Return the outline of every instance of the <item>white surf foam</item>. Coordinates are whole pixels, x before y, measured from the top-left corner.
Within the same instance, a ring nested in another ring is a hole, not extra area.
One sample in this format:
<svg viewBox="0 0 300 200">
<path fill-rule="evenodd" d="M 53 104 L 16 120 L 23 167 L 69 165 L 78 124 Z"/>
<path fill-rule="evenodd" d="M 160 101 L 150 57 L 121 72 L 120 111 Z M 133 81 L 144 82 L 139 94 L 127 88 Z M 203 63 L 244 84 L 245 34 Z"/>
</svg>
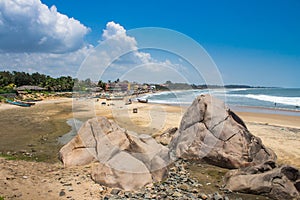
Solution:
<svg viewBox="0 0 300 200">
<path fill-rule="evenodd" d="M 256 99 L 258 100 L 270 102 L 274 103 L 278 103 L 288 105 L 296 106 L 300 106 L 300 97 L 282 97 L 278 96 L 262 95 L 246 94 L 248 95 L 244 95 L 248 98 Z"/>
</svg>

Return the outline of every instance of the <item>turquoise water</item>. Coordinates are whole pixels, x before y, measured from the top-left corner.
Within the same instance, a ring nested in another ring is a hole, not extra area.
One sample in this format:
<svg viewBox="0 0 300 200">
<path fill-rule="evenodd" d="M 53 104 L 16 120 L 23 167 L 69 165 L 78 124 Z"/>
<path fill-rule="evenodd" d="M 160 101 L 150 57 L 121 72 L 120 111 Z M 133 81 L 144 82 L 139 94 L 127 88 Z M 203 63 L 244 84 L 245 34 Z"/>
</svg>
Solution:
<svg viewBox="0 0 300 200">
<path fill-rule="evenodd" d="M 181 105 L 189 105 L 198 95 L 203 94 L 210 94 L 226 102 L 227 105 L 229 106 L 247 109 L 254 109 L 258 110 L 263 109 L 267 112 L 267 110 L 287 112 L 292 115 L 300 115 L 300 89 L 274 88 L 253 88 L 249 89 L 222 89 L 200 90 L 173 91 L 164 92 L 160 93 L 155 93 L 145 96 L 149 101 L 151 103 L 176 104 Z"/>
</svg>

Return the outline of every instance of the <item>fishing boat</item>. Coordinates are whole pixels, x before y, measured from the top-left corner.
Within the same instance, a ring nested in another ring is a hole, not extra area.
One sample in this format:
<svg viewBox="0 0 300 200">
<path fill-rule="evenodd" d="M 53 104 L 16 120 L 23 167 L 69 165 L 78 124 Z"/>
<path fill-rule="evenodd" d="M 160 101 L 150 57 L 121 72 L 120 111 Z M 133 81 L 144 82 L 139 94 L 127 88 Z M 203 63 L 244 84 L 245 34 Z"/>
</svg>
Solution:
<svg viewBox="0 0 300 200">
<path fill-rule="evenodd" d="M 148 103 L 148 99 L 138 99 L 137 98 L 138 102 L 143 103 Z"/>
<path fill-rule="evenodd" d="M 34 104 L 30 103 L 29 103 L 17 101 L 6 100 L 7 103 L 14 105 L 25 107 L 29 107 Z"/>
</svg>

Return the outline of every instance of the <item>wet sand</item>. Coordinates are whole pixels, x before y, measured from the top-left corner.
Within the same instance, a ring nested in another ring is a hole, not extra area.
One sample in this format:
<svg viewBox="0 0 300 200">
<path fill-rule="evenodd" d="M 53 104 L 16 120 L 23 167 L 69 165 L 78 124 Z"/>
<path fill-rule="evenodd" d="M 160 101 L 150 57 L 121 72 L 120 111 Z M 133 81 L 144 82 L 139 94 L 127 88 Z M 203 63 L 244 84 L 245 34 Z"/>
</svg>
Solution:
<svg viewBox="0 0 300 200">
<path fill-rule="evenodd" d="M 37 102 L 34 106 L 28 108 L 26 107 L 19 107 L 6 104 L 2 104 L 0 107 L 0 152 L 5 155 L 30 160 L 44 161 L 51 162 L 57 162 L 57 152 L 61 146 L 57 142 L 57 138 L 70 130 L 70 127 L 66 124 L 66 119 L 72 118 L 71 99 L 63 99 L 49 100 L 41 102 Z"/>
</svg>

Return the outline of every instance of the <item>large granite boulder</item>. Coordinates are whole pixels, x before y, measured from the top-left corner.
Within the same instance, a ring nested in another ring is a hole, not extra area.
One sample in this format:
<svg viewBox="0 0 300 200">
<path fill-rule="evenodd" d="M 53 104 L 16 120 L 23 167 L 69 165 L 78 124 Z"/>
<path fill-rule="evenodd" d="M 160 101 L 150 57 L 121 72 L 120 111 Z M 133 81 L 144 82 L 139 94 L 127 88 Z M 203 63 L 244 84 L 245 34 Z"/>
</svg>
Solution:
<svg viewBox="0 0 300 200">
<path fill-rule="evenodd" d="M 300 199 L 300 174 L 299 170 L 293 167 L 284 165 L 285 166 L 277 167 L 273 161 L 270 161 L 259 165 L 237 170 L 232 170 L 227 173 L 225 177 L 226 184 L 225 189 L 236 192 L 250 193 L 254 194 L 270 196 L 273 199 L 279 199 L 277 200 L 286 199 Z"/>
<path fill-rule="evenodd" d="M 97 117 L 87 121 L 80 129 L 77 136 L 74 138 L 60 150 L 59 154 L 61 159 L 65 166 L 83 165 L 88 164 L 93 162 L 92 173 L 92 178 L 97 182 L 106 186 L 128 190 L 134 190 L 155 182 L 163 180 L 167 176 L 168 154 L 168 149 L 162 145 L 157 143 L 151 136 L 145 135 L 138 135 L 132 132 L 129 132 L 121 128 L 115 123 L 103 117 Z"/>
<path fill-rule="evenodd" d="M 194 160 L 204 160 L 211 164 L 230 169 L 256 165 L 264 162 L 268 160 L 276 160 L 276 156 L 274 152 L 263 145 L 261 139 L 251 134 L 242 120 L 234 113 L 227 108 L 223 102 L 208 95 L 200 95 L 193 101 L 192 105 L 188 108 L 183 117 L 178 131 L 175 134 L 169 146 L 170 148 L 170 155 L 173 160 L 179 157 Z"/>
</svg>

